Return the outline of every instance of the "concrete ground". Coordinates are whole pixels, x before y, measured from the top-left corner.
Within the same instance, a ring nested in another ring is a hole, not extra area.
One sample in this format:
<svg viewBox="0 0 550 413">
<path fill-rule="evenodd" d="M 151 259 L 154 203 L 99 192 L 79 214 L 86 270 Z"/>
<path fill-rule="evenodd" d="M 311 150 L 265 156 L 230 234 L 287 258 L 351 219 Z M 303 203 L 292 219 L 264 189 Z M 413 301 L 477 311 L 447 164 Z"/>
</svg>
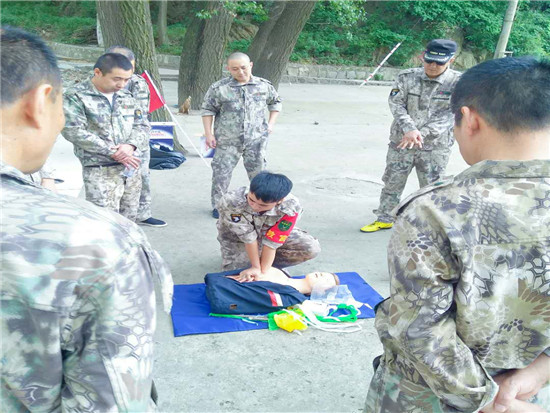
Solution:
<svg viewBox="0 0 550 413">
<path fill-rule="evenodd" d="M 292 275 L 299 275 L 313 270 L 332 271 L 356 271 L 384 297 L 389 291 L 385 249 L 392 231 L 369 234 L 359 233 L 359 228 L 376 218 L 371 211 L 377 206 L 391 120 L 387 99 L 391 87 L 368 87 L 325 85 L 282 84 L 279 91 L 284 100 L 284 107 L 268 147 L 268 169 L 288 175 L 294 182 L 293 192 L 300 200 L 306 212 L 298 225 L 320 239 L 323 250 L 317 259 L 290 269 Z M 382 351 L 372 319 L 360 321 L 362 331 L 350 334 L 336 334 L 309 329 L 301 335 L 280 331 L 258 331 L 200 335 L 174 338 L 170 319 L 159 306 L 156 345 L 155 381 L 160 395 L 160 412 L 357 412 L 362 410 L 372 372 L 371 360 Z M 144 228 L 152 244 L 169 264 L 176 284 L 201 283 L 205 274 L 220 269 L 221 262 L 216 235 L 215 221 L 210 215 L 210 186 L 211 170 L 191 151 L 186 162 L 176 170 L 152 171 L 153 215 L 169 222 L 166 228 Z M 66 179 L 60 191 L 76 195 L 80 189 L 79 163 L 72 153 L 72 146 L 61 139 L 56 145 L 52 157 L 61 178 Z M 176 117 L 196 145 L 202 132 L 201 118 L 198 113 Z M 457 173 L 466 167 L 455 145 L 448 170 L 449 175 Z M 177 82 L 163 82 L 168 105 L 177 104 Z M 242 163 L 236 168 L 232 182 L 233 189 L 248 183 Z M 416 176 L 411 176 L 405 192 L 410 193 L 418 187 Z M 192 151 L 191 146 L 182 138 L 183 145 Z"/>
</svg>

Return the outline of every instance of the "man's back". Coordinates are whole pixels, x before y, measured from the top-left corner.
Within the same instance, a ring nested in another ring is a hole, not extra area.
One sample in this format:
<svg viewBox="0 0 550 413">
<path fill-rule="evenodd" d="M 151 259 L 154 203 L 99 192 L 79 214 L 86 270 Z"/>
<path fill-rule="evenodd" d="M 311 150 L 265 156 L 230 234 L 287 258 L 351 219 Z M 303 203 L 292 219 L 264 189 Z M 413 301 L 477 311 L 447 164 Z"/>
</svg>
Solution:
<svg viewBox="0 0 550 413">
<path fill-rule="evenodd" d="M 155 302 L 152 275 L 169 278 L 169 272 L 162 260 L 150 247 L 143 234 L 134 224 L 120 216 L 82 201 L 77 202 L 31 184 L 14 168 L 0 164 L 2 184 L 1 222 L 2 244 L 2 285 L 1 289 L 2 337 L 2 384 L 1 404 L 5 410 L 37 409 L 47 411 L 65 410 L 94 411 L 120 410 L 149 411 L 154 408 L 150 399 L 153 341 L 155 326 Z"/>
<path fill-rule="evenodd" d="M 482 397 L 492 393 L 486 374 L 479 364 L 493 376 L 507 369 L 524 368 L 550 346 L 547 314 L 550 310 L 550 238 L 548 230 L 550 226 L 550 160 L 534 160 L 530 161 L 484 161 L 474 165 L 453 179 L 422 189 L 400 205 L 397 224 L 388 248 L 392 298 L 380 306 L 377 313 L 376 326 L 385 348 L 398 361 L 388 364 L 388 370 L 398 373 L 403 381 L 408 381 L 398 399 L 418 408 L 428 408 L 422 403 L 432 403 L 425 395 L 432 390 L 442 402 L 469 411 L 479 405 Z M 387 407 L 388 400 L 381 391 L 378 402 Z M 403 245 L 408 245 L 409 251 L 402 251 Z M 468 389 L 457 384 L 468 383 Z M 481 393 L 476 387 L 485 389 Z"/>
</svg>

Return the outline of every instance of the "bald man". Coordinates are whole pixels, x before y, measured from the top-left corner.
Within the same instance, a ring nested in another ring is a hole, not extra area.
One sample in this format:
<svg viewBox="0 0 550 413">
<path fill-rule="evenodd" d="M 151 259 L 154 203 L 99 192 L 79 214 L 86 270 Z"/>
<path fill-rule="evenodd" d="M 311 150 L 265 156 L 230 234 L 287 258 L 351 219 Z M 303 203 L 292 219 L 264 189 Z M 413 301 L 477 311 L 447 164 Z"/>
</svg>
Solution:
<svg viewBox="0 0 550 413">
<path fill-rule="evenodd" d="M 217 149 L 212 162 L 212 186 L 211 199 L 213 211 L 212 216 L 217 219 L 219 215 L 216 204 L 229 187 L 233 170 L 242 156 L 244 165 L 250 180 L 266 167 L 266 151 L 268 136 L 272 131 L 279 112 L 282 108 L 280 96 L 269 81 L 252 75 L 253 63 L 245 53 L 235 52 L 228 57 L 227 66 L 230 76 L 211 85 L 205 96 L 202 106 L 202 117 L 207 146 Z M 269 118 L 265 115 L 269 110 Z"/>
</svg>

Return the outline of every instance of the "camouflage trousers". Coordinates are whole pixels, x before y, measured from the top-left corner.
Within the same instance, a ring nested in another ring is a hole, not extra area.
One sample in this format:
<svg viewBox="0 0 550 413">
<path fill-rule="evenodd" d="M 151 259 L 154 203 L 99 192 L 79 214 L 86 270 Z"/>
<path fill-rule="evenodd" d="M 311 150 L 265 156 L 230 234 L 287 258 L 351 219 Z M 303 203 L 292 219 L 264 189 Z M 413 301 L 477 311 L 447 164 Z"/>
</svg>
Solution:
<svg viewBox="0 0 550 413">
<path fill-rule="evenodd" d="M 273 266 L 279 268 L 284 268 L 296 265 L 315 258 L 321 250 L 319 241 L 305 231 L 298 228 L 294 228 L 284 244 L 277 248 Z M 246 251 L 244 243 L 224 238 L 223 234 L 219 234 L 218 239 L 220 243 L 222 258 L 222 269 L 226 271 L 250 267 L 250 261 Z M 258 240 L 260 255 L 262 248 L 261 240 Z"/>
<path fill-rule="evenodd" d="M 123 165 L 113 165 L 115 166 L 83 167 L 83 177 L 86 199 L 96 205 L 110 209 L 122 215 L 132 221 L 136 221 L 141 187 L 141 175 L 139 171 L 136 171 L 133 176 L 128 178 L 122 175 L 125 168 Z"/>
<path fill-rule="evenodd" d="M 144 221 L 152 216 L 151 208 L 151 204 L 152 200 L 150 186 L 150 172 L 149 168 L 150 156 L 150 148 L 147 143 L 146 149 L 142 155 L 142 162 L 140 166 L 141 180 L 142 184 L 137 215 L 137 221 Z"/>
<path fill-rule="evenodd" d="M 444 172 L 448 163 L 450 152 L 450 148 L 427 150 L 420 150 L 416 148 L 410 149 L 397 149 L 395 143 L 390 143 L 387 154 L 385 171 L 382 178 L 384 186 L 381 192 L 379 205 L 377 209 L 373 211 L 377 217 L 377 221 L 384 222 L 393 222 L 395 218 L 392 214 L 393 209 L 398 205 L 409 175 L 414 167 L 417 175 L 420 187 L 423 187 L 440 179 Z"/>
<path fill-rule="evenodd" d="M 218 202 L 222 196 L 226 193 L 230 183 L 233 171 L 242 156 L 244 166 L 250 180 L 258 173 L 265 169 L 266 165 L 266 150 L 268 141 L 268 137 L 266 136 L 259 139 L 252 139 L 248 140 L 244 139 L 240 141 L 232 140 L 225 142 L 222 140 L 217 143 L 216 149 L 212 163 L 212 182 L 211 199 L 212 207 L 216 208 Z"/>
</svg>

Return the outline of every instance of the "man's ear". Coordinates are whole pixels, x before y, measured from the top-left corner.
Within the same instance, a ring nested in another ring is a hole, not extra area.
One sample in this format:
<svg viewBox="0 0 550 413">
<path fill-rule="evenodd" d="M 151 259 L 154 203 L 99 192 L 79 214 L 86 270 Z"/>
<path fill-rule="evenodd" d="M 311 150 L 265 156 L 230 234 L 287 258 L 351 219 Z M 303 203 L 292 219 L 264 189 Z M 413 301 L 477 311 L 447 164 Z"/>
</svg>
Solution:
<svg viewBox="0 0 550 413">
<path fill-rule="evenodd" d="M 466 106 L 460 108 L 462 116 L 461 122 L 465 122 L 465 128 L 466 132 L 469 136 L 473 136 L 479 133 L 482 119 L 476 111 Z"/>
<path fill-rule="evenodd" d="M 251 70 L 253 66 L 253 62 L 251 60 L 250 64 L 250 68 Z"/>
<path fill-rule="evenodd" d="M 51 105 L 53 100 L 53 95 L 55 92 L 53 86 L 49 84 L 42 84 L 27 93 L 24 98 L 24 112 L 29 125 L 37 129 L 42 129 L 48 121 L 51 114 L 48 109 L 48 105 Z M 55 97 L 57 99 L 62 98 L 61 94 Z M 52 100 L 49 103 L 48 100 Z"/>
</svg>

